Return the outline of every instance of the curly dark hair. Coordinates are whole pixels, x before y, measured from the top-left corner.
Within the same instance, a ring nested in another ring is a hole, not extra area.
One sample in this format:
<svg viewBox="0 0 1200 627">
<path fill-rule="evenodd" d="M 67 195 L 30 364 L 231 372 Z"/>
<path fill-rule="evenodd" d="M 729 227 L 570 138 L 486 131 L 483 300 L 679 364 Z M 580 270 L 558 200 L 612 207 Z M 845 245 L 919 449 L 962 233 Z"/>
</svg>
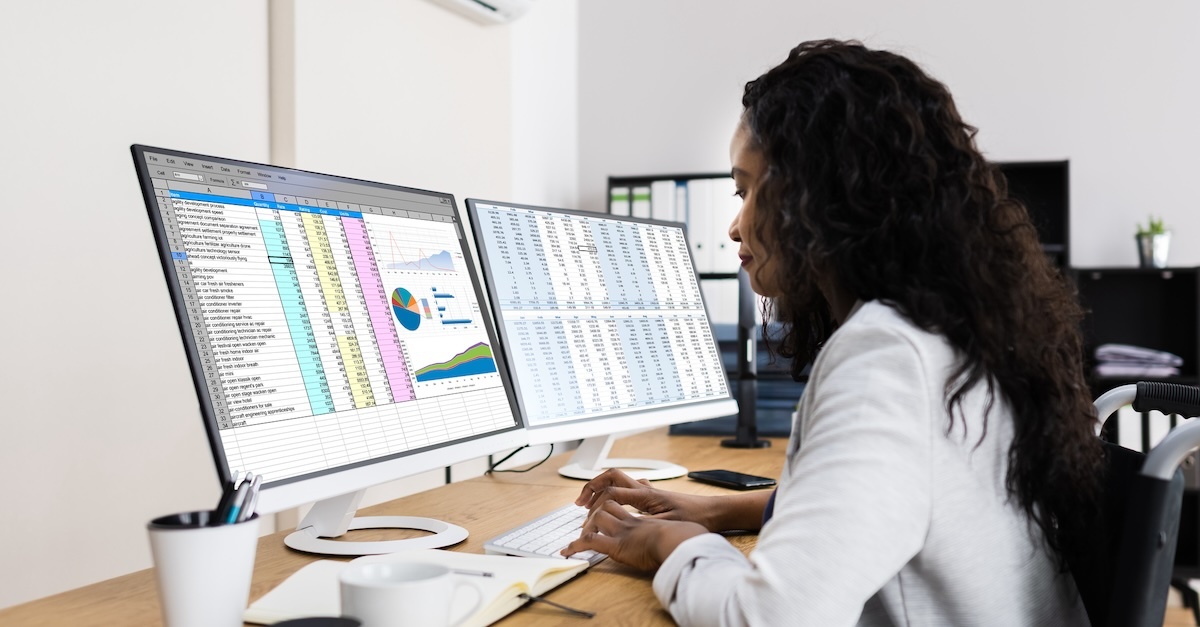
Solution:
<svg viewBox="0 0 1200 627">
<path fill-rule="evenodd" d="M 1062 553 L 1098 516 L 1104 453 L 1094 430 L 1096 418 L 1083 370 L 1080 324 L 1083 314 L 1074 289 L 1043 252 L 1025 206 L 1007 195 L 1005 179 L 974 145 L 976 129 L 962 121 L 947 88 L 904 57 L 851 42 L 828 40 L 801 43 L 784 62 L 745 86 L 743 124 L 767 165 L 755 191 L 760 215 L 755 235 L 772 243 L 770 255 L 779 255 L 778 297 L 768 306 L 784 327 L 776 351 L 792 360 L 792 374 L 797 378 L 837 327 L 817 280 L 826 275 L 857 299 L 887 302 L 920 328 L 946 337 L 963 358 L 945 384 L 949 434 L 962 416 L 962 399 L 977 383 L 986 385 L 991 410 L 999 391 L 1014 413 L 1014 437 L 1008 452 L 1007 492 L 1041 529 L 1061 568 L 1065 568 Z"/>
</svg>

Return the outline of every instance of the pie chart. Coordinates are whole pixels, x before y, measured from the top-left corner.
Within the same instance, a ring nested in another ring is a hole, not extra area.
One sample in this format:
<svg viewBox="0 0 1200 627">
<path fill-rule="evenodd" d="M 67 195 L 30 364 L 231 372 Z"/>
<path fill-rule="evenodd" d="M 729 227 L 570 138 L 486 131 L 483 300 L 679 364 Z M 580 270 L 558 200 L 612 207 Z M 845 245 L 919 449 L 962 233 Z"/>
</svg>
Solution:
<svg viewBox="0 0 1200 627">
<path fill-rule="evenodd" d="M 419 305 L 417 299 L 407 290 L 403 288 L 398 288 L 392 292 L 391 299 L 391 304 L 396 317 L 401 326 L 410 331 L 415 331 L 419 327 L 421 320 Z"/>
</svg>

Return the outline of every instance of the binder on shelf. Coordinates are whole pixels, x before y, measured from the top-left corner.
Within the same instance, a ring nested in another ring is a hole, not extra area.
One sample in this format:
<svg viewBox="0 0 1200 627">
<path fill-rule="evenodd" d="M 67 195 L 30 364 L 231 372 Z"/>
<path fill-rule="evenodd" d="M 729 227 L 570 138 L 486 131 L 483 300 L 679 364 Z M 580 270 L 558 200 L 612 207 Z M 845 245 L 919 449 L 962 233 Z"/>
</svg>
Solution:
<svg viewBox="0 0 1200 627">
<path fill-rule="evenodd" d="M 737 255 L 738 245 L 729 238 L 728 232 L 730 225 L 740 209 L 741 199 L 735 195 L 736 185 L 732 178 L 711 179 L 711 210 L 710 253 L 712 257 L 712 272 L 721 273 L 737 273 L 740 266 L 740 260 Z"/>
<path fill-rule="evenodd" d="M 614 187 L 610 189 L 610 205 L 609 209 L 611 214 L 619 216 L 629 216 L 631 211 L 630 202 L 630 188 L 626 187 Z"/>
<path fill-rule="evenodd" d="M 632 187 L 631 216 L 639 218 L 651 218 L 651 188 L 647 186 Z"/>
<path fill-rule="evenodd" d="M 720 324 L 737 325 L 739 313 L 738 304 L 738 282 L 736 278 L 730 279 L 709 279 L 701 282 L 700 287 L 706 307 L 710 323 L 715 325 Z"/>
<path fill-rule="evenodd" d="M 676 221 L 676 196 L 674 180 L 658 180 L 651 183 L 651 217 L 656 220 L 671 221 Z"/>
<path fill-rule="evenodd" d="M 715 272 L 714 265 L 715 260 L 713 240 L 713 220 L 711 191 L 712 179 L 697 178 L 688 181 L 686 187 L 687 200 L 688 232 L 691 241 L 693 256 L 698 272 L 702 274 Z"/>
<path fill-rule="evenodd" d="M 675 221 L 687 223 L 688 219 L 688 199 L 686 181 L 674 181 L 676 198 L 675 203 Z"/>
</svg>

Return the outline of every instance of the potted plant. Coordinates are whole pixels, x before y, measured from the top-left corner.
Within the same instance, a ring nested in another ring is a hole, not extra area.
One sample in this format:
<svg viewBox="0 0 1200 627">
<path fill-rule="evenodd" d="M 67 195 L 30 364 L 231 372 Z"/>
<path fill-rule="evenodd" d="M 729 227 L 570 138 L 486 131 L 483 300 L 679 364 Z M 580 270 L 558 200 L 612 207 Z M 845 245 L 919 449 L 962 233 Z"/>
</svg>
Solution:
<svg viewBox="0 0 1200 627">
<path fill-rule="evenodd" d="M 1136 239 L 1138 248 L 1139 265 L 1144 268 L 1163 268 L 1167 267 L 1170 238 L 1171 233 L 1165 227 L 1161 217 L 1156 219 L 1150 214 L 1146 227 L 1138 223 Z"/>
</svg>

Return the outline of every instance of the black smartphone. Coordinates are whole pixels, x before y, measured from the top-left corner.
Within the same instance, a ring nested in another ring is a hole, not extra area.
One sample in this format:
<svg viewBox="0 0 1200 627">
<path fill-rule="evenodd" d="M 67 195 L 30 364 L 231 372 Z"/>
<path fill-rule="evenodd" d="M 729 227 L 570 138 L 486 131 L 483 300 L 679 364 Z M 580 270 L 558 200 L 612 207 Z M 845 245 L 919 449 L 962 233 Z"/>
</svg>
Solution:
<svg viewBox="0 0 1200 627">
<path fill-rule="evenodd" d="M 740 490 L 746 490 L 770 487 L 777 484 L 774 479 L 726 470 L 715 469 L 713 470 L 694 471 L 687 473 L 689 478 L 702 482 Z"/>
</svg>

